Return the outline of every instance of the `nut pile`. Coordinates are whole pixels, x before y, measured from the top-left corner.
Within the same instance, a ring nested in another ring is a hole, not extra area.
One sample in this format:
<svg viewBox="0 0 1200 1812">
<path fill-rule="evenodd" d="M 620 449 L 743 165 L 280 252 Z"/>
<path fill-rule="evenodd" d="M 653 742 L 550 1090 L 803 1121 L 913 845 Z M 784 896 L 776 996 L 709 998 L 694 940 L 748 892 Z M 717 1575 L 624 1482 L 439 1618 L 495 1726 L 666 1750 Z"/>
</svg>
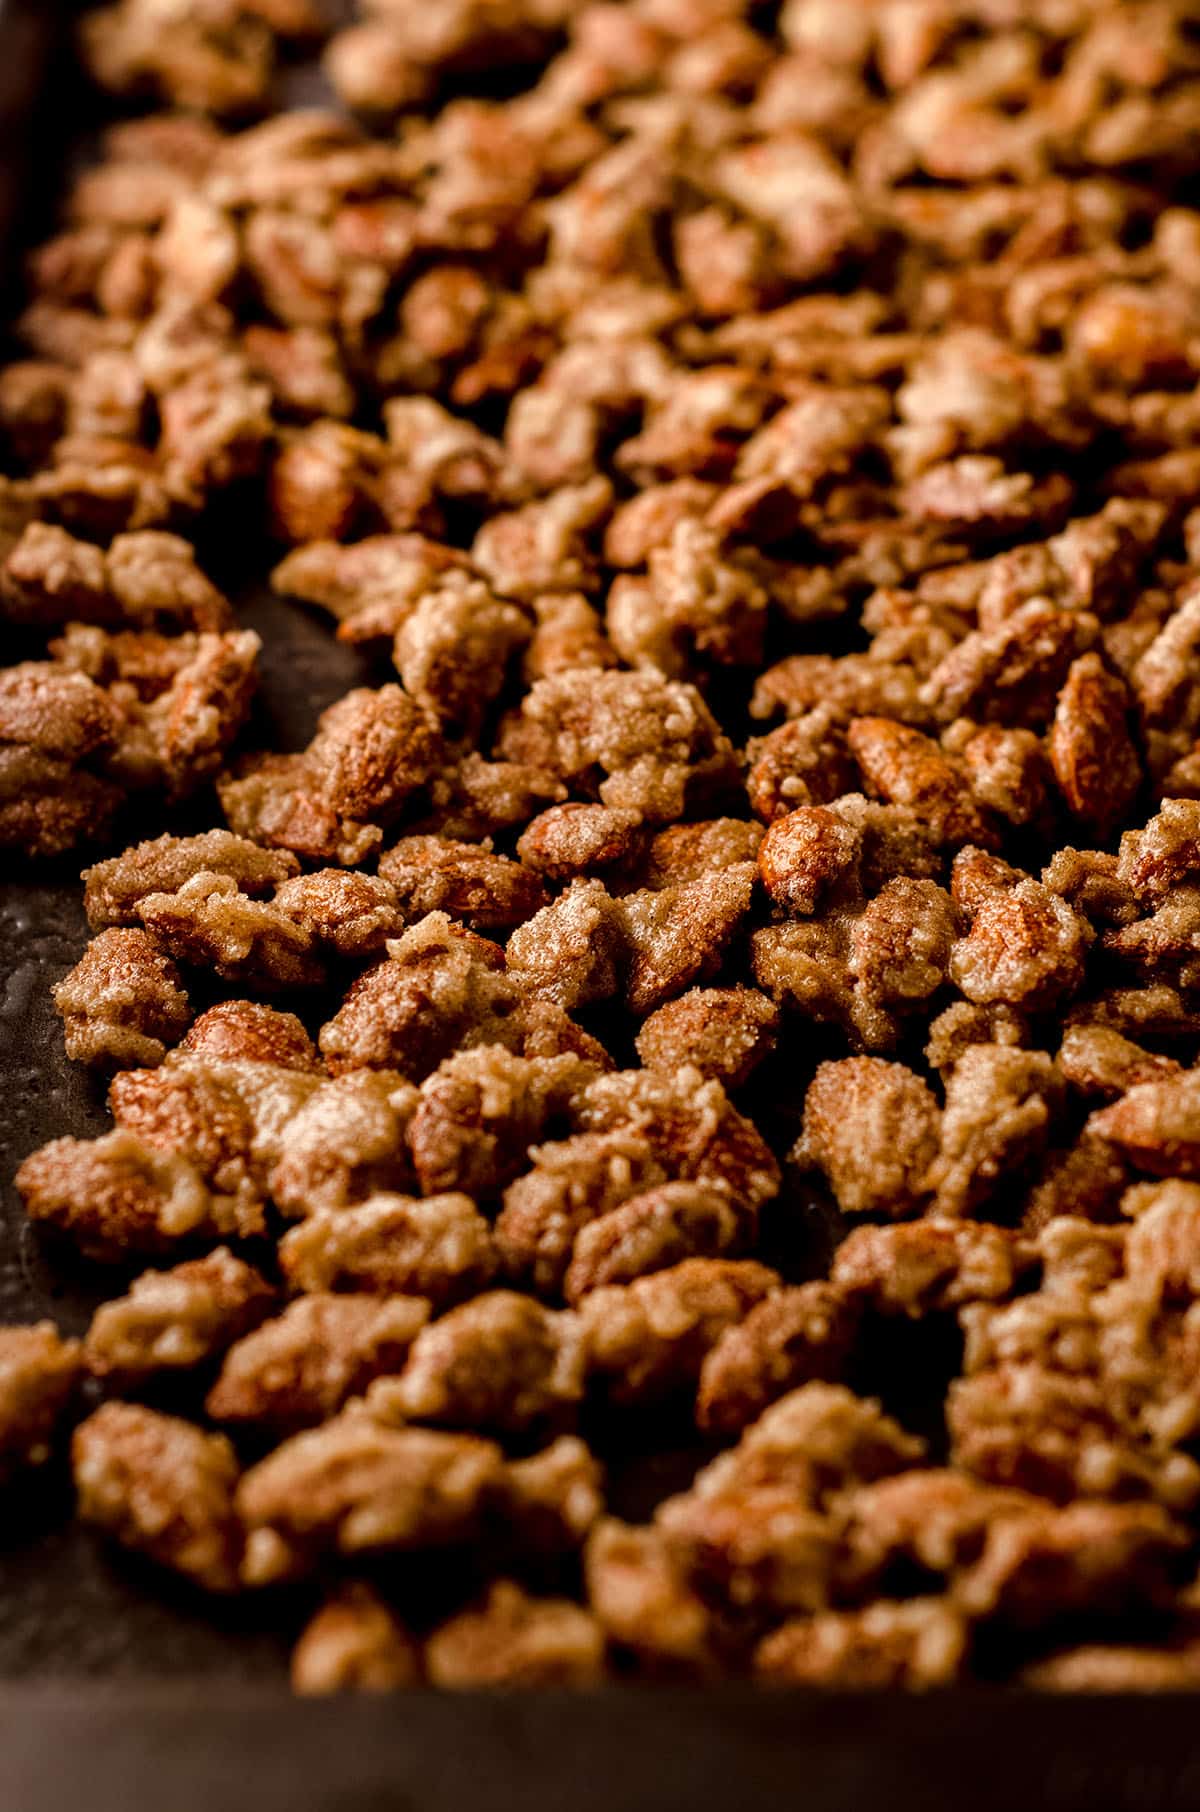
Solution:
<svg viewBox="0 0 1200 1812">
<path fill-rule="evenodd" d="M 67 197 L 65 228 L 32 256 L 20 360 L 0 372 L 0 613 L 43 653 L 0 674 L 0 843 L 37 858 L 98 841 L 129 800 L 153 834 L 85 870 L 92 943 L 54 991 L 71 1057 L 109 1073 L 112 1131 L 46 1144 L 18 1175 L 29 1217 L 100 1265 L 147 1266 L 74 1343 L 46 1325 L 0 1331 L 0 1459 L 13 1477 L 68 1441 L 80 1517 L 210 1593 L 286 1586 L 300 1691 L 680 1678 L 923 1688 L 974 1677 L 1059 1689 L 1200 1687 L 1200 210 L 1200 24 L 1187 0 L 370 0 L 322 53 L 346 111 L 267 112 L 274 67 L 322 24 L 302 0 L 116 0 L 84 21 L 83 52 L 101 86 L 173 108 L 116 124 Z M 373 659 L 377 681 L 334 702 L 302 750 L 238 746 L 259 646 L 203 571 L 212 534 L 244 511 L 273 552 L 273 586 Z M 624 1445 L 691 1450 L 691 1472 L 632 1519 L 613 1483 Z M 812 1233 L 814 1196 L 845 1233 L 829 1259 Z"/>
</svg>

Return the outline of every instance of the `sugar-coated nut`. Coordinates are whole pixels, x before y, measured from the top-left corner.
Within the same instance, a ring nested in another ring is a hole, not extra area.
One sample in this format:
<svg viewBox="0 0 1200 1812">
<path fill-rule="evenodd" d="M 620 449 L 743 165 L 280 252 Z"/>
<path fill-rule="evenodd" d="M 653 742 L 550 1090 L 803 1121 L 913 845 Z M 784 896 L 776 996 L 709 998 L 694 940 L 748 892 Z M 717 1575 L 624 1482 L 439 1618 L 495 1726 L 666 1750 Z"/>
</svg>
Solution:
<svg viewBox="0 0 1200 1812">
<path fill-rule="evenodd" d="M 868 1056 L 821 1064 L 807 1092 L 799 1155 L 826 1174 L 839 1207 L 846 1213 L 883 1212 L 897 1218 L 911 1212 L 924 1196 L 928 1169 L 938 1150 L 940 1116 L 936 1100 L 926 1084 L 907 1067 Z"/>
<path fill-rule="evenodd" d="M 285 1235 L 279 1246 L 283 1274 L 294 1289 L 310 1292 L 351 1289 L 386 1294 L 405 1293 L 428 1298 L 439 1305 L 457 1301 L 487 1285 L 497 1268 L 497 1248 L 489 1227 L 468 1196 L 453 1194 L 419 1199 L 380 1192 L 353 1206 L 317 1211 Z"/>
<path fill-rule="evenodd" d="M 90 1397 L 72 1448 L 81 1520 L 212 1591 L 296 1583 L 309 1618 L 291 1661 L 296 1690 L 593 1685 L 608 1676 L 918 1690 L 978 1676 L 1061 1690 L 1194 1688 L 1200 1675 L 1193 1531 L 1200 1498 L 1200 1104 L 1191 1063 L 1200 1029 L 1200 219 L 1193 207 L 1200 80 L 1187 5 L 749 6 L 738 1 L 380 0 L 332 31 L 312 0 L 109 0 L 84 18 L 80 56 L 100 87 L 147 112 L 111 124 L 65 193 L 61 227 L 33 252 L 0 397 L 0 615 L 21 642 L 0 679 L 0 846 L 29 861 L 97 845 L 83 886 L 94 939 L 55 990 L 69 1056 L 111 1071 L 112 1132 L 46 1144 L 17 1173 L 33 1228 L 123 1272 L 80 1343 L 47 1324 L 0 1330 L 0 1469 L 18 1491 Z M 197 562 L 233 510 L 282 542 L 265 673 L 279 692 L 284 614 L 316 606 L 337 638 L 309 736 L 278 747 L 274 708 L 250 720 L 261 645 Z M 338 100 L 388 132 L 273 92 L 284 57 L 319 40 Z M 858 1386 L 877 1382 L 924 1427 L 933 1366 L 943 1463 Z M 191 1420 L 116 1399 L 175 1391 Z M 104 849 L 114 826 L 170 832 Z"/>
<path fill-rule="evenodd" d="M 276 1295 L 261 1274 L 221 1246 L 202 1259 L 187 1261 L 167 1271 L 148 1271 L 135 1281 L 126 1296 L 102 1304 L 93 1316 L 84 1345 L 84 1356 L 90 1373 L 129 1388 L 161 1374 L 194 1368 L 220 1355 L 271 1313 Z"/>
<path fill-rule="evenodd" d="M 177 969 L 146 932 L 136 928 L 110 928 L 92 939 L 78 965 L 53 988 L 54 1004 L 64 1020 L 64 1042 L 70 1059 L 100 1066 L 129 1067 L 158 1063 L 186 1030 L 192 1013 Z"/>
<path fill-rule="evenodd" d="M 717 971 L 751 906 L 755 871 L 749 862 L 726 867 L 705 880 L 628 893 L 620 902 L 618 920 L 626 950 L 625 1000 L 631 1010 L 639 1014 L 653 1010 L 697 980 L 706 979 Z"/>
<path fill-rule="evenodd" d="M 642 822 L 640 814 L 633 810 L 576 802 L 551 807 L 528 824 L 517 844 L 517 854 L 524 865 L 554 880 L 569 880 L 575 876 L 621 868 L 636 850 Z"/>
<path fill-rule="evenodd" d="M 16 1326 L 0 1329 L 0 1472 L 5 1478 L 22 1467 L 42 1464 L 49 1458 L 60 1422 L 73 1397 L 84 1367 L 79 1343 L 63 1339 L 52 1322 L 44 1321 L 27 1326 Z"/>
<path fill-rule="evenodd" d="M 255 897 L 273 892 L 276 885 L 298 872 L 298 864 L 293 856 L 260 848 L 256 843 L 226 831 L 216 830 L 194 837 L 163 836 L 140 844 L 85 871 L 85 906 L 92 929 L 138 923 L 140 902 L 150 894 L 175 892 L 198 873 L 230 875 L 244 894 Z"/>
<path fill-rule="evenodd" d="M 608 1517 L 598 1525 L 588 1542 L 585 1557 L 589 1606 L 604 1628 L 610 1641 L 656 1673 L 708 1676 L 718 1672 L 720 1663 L 716 1616 L 691 1585 L 683 1567 L 677 1563 L 663 1534 L 653 1527 L 633 1526 Z"/>
<path fill-rule="evenodd" d="M 532 917 L 546 903 L 545 891 L 529 868 L 485 849 L 430 835 L 403 839 L 380 857 L 379 875 L 394 888 L 397 901 L 409 922 L 433 911 L 442 911 L 476 930 L 487 932 L 506 931 Z"/>
<path fill-rule="evenodd" d="M 296 1577 L 312 1570 L 326 1554 L 354 1555 L 373 1552 L 462 1546 L 476 1537 L 489 1493 L 499 1488 L 503 1474 L 501 1451 L 487 1440 L 423 1429 L 390 1429 L 361 1414 L 346 1411 L 320 1427 L 293 1436 L 244 1474 L 237 1488 L 236 1509 L 246 1534 L 242 1576 L 246 1584 L 261 1585 Z"/>
<path fill-rule="evenodd" d="M 580 1309 L 591 1373 L 603 1381 L 611 1399 L 618 1403 L 653 1402 L 695 1385 L 706 1354 L 728 1327 L 743 1319 L 748 1309 L 780 1287 L 777 1273 L 756 1262 L 694 1257 L 626 1284 L 599 1287 L 583 1297 Z"/>
<path fill-rule="evenodd" d="M 402 1373 L 396 1379 L 382 1379 L 367 1392 L 366 1410 L 383 1422 L 429 1421 L 451 1427 L 512 1432 L 573 1420 L 581 1398 L 587 1357 L 580 1327 L 573 1313 L 551 1311 L 529 1298 L 511 1291 L 490 1291 L 448 1312 L 417 1335 Z"/>
<path fill-rule="evenodd" d="M 685 1259 L 734 1255 L 751 1243 L 756 1227 L 756 1215 L 735 1205 L 724 1193 L 695 1184 L 679 1182 L 666 1184 L 619 1205 L 582 1228 L 576 1236 L 570 1263 L 563 1284 L 568 1302 L 575 1302 L 601 1286 L 625 1282 L 669 1267 Z"/>
<path fill-rule="evenodd" d="M 237 1586 L 241 1533 L 233 1502 L 239 1471 L 232 1448 L 223 1436 L 205 1433 L 188 1422 L 128 1403 L 108 1402 L 78 1427 L 72 1441 L 72 1462 L 80 1516 L 120 1542 L 212 1591 L 231 1591 Z"/>
<path fill-rule="evenodd" d="M 778 1009 L 763 993 L 739 985 L 731 988 L 693 988 L 655 1010 L 644 1022 L 635 1043 L 640 1057 L 648 1067 L 675 1069 L 688 1062 L 732 1091 L 741 1087 L 776 1046 L 780 1017 Z"/>
<path fill-rule="evenodd" d="M 221 1196 L 211 1193 L 199 1169 L 190 1160 L 154 1147 L 129 1130 L 118 1129 L 95 1140 L 57 1139 L 29 1156 L 17 1172 L 16 1183 L 31 1219 L 46 1223 L 73 1238 L 85 1254 L 107 1262 L 125 1262 L 130 1252 L 153 1254 L 170 1252 L 181 1240 L 253 1235 L 263 1230 L 262 1202 L 240 1196 Z"/>
<path fill-rule="evenodd" d="M 297 1428 L 316 1423 L 336 1413 L 347 1397 L 364 1389 L 375 1376 L 402 1369 L 410 1348 L 429 1316 L 429 1305 L 420 1297 L 316 1294 L 300 1297 L 279 1315 L 232 1343 L 205 1404 L 209 1415 L 218 1422 L 260 1424 L 267 1428 Z"/>
<path fill-rule="evenodd" d="M 852 1295 L 836 1286 L 816 1281 L 780 1290 L 753 1307 L 742 1322 L 727 1329 L 703 1361 L 697 1403 L 697 1421 L 706 1430 L 735 1433 L 753 1422 L 773 1401 L 811 1379 L 836 1379 L 847 1361 L 858 1326 L 859 1309 Z"/>
<path fill-rule="evenodd" d="M 221 1001 L 198 1016 L 176 1049 L 180 1057 L 194 1056 L 211 1061 L 226 1060 L 267 1063 L 301 1071 L 319 1072 L 321 1065 L 316 1049 L 303 1025 L 296 1015 L 249 1000 Z"/>
<path fill-rule="evenodd" d="M 567 1599 L 532 1599 L 514 1582 L 501 1580 L 494 1583 L 480 1608 L 466 1611 L 436 1630 L 425 1645 L 425 1665 L 432 1685 L 460 1689 L 505 1686 L 580 1687 L 597 1685 L 605 1674 L 605 1635 L 596 1618 Z"/>
<path fill-rule="evenodd" d="M 820 901 L 840 883 L 854 890 L 862 841 L 857 831 L 831 810 L 819 805 L 806 805 L 770 824 L 757 858 L 762 882 L 773 902 L 792 916 L 811 915 Z"/>
<path fill-rule="evenodd" d="M 770 1683 L 793 1685 L 816 1685 L 840 1689 L 931 1688 L 950 1684 L 960 1676 L 966 1658 L 968 1627 L 963 1613 L 946 1600 L 919 1598 L 894 1604 L 882 1599 L 858 1611 L 824 1611 L 807 1618 L 789 1620 L 759 1645 L 754 1660 L 756 1675 Z"/>
<path fill-rule="evenodd" d="M 343 1588 L 328 1599 L 305 1627 L 291 1655 L 290 1677 L 293 1691 L 307 1697 L 350 1691 L 381 1693 L 416 1686 L 421 1678 L 420 1650 L 383 1601 L 371 1588 L 360 1583 Z"/>
</svg>

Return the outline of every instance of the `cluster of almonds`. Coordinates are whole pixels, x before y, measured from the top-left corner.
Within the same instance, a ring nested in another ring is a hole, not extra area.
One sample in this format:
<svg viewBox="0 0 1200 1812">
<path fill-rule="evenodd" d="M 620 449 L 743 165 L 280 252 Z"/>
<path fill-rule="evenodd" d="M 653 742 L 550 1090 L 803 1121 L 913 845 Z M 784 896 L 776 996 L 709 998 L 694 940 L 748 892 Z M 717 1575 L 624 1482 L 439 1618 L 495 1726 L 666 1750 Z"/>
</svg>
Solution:
<svg viewBox="0 0 1200 1812">
<path fill-rule="evenodd" d="M 308 0 L 116 0 L 84 22 L 84 52 L 102 85 L 188 109 L 119 124 L 67 197 L 68 226 L 33 256 L 22 360 L 0 371 L 0 612 L 46 653 L 0 675 L 0 842 L 40 857 L 97 837 L 131 793 L 169 804 L 214 782 L 223 827 L 148 839 L 85 872 L 92 943 L 55 992 L 71 1057 L 110 1072 L 113 1131 L 35 1151 L 17 1178 L 30 1216 L 100 1264 L 153 1263 L 74 1343 L 46 1325 L 0 1332 L 0 1460 L 9 1472 L 43 1461 L 68 1423 L 80 1516 L 213 1593 L 293 1583 L 298 1606 L 323 1598 L 294 1653 L 298 1687 L 585 1683 L 613 1674 L 905 1686 L 1010 1677 L 1053 1688 L 1200 1686 L 1200 364 L 1200 32 L 1187 0 L 375 0 L 325 50 L 332 84 L 375 134 L 332 112 L 286 112 L 232 134 L 211 119 L 264 106 L 279 41 L 318 33 Z M 302 751 L 231 752 L 252 697 L 256 649 L 192 551 L 247 507 L 277 546 L 276 591 L 327 613 L 381 679 L 336 701 Z M 693 1477 L 635 1523 L 616 1517 L 602 1462 L 645 1440 L 694 1446 Z M 822 1276 L 784 1160 L 853 1223 Z M 791 1151 L 764 1102 L 803 1108 Z M 187 1414 L 154 1408 L 173 1379 Z M 904 1394 L 919 1375 L 938 1414 Z"/>
</svg>

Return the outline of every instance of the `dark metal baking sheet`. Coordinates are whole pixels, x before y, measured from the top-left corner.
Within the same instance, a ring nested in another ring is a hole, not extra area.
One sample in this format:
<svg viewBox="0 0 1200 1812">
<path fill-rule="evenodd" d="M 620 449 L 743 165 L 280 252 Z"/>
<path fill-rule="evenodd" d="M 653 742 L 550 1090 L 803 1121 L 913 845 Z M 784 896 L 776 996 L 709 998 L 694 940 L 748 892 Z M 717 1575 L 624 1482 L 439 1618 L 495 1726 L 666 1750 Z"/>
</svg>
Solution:
<svg viewBox="0 0 1200 1812">
<path fill-rule="evenodd" d="M 195 1688 L 17 1694 L 0 1703 L 0 1806 L 19 1812 L 426 1812 L 835 1812 L 1191 1812 L 1200 1806 L 1200 1757 L 1194 1700 L 1173 1697 L 1086 1701 L 963 1691 L 913 1698 L 753 1692 L 745 1687 L 686 1693 L 639 1688 L 586 1695 L 433 1696 L 291 1704 L 277 1692 Z"/>
<path fill-rule="evenodd" d="M 288 1610 L 270 1597 L 219 1607 L 101 1547 L 72 1522 L 66 1479 L 54 1472 L 0 1501 L 0 1812 L 242 1812 L 633 1812 L 695 1812 L 699 1808 L 803 1805 L 815 1812 L 970 1808 L 970 1812 L 1191 1812 L 1200 1807 L 1200 1714 L 1191 1698 L 1072 1700 L 974 1688 L 914 1698 L 721 1689 L 612 1688 L 592 1695 L 430 1696 L 296 1703 L 285 1688 Z M 41 1243 L 25 1222 L 10 1182 L 17 1162 L 34 1146 L 59 1133 L 97 1133 L 107 1123 L 99 1087 L 65 1058 L 48 988 L 77 958 L 86 936 L 75 860 L 47 871 L 0 865 L 0 1323 L 49 1316 L 79 1332 L 101 1292 L 97 1276 Z M 49 231 L 59 171 L 87 144 L 89 112 L 73 80 L 63 21 L 76 7 L 43 0 L 0 0 L 0 260 L 10 272 L 18 222 L 35 238 Z M 301 747 L 319 711 L 351 685 L 379 677 L 314 619 L 227 572 L 229 537 L 218 533 L 203 553 L 264 639 L 264 682 L 256 730 L 277 747 Z M 310 74 L 288 78 L 293 100 L 315 98 Z"/>
</svg>

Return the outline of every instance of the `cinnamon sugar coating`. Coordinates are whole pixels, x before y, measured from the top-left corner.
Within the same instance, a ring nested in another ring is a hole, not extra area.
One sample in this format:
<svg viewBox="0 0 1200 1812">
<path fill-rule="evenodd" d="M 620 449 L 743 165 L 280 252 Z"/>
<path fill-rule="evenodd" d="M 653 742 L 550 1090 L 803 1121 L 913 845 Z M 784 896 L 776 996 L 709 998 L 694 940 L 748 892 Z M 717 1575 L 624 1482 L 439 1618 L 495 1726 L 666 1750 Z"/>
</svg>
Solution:
<svg viewBox="0 0 1200 1812">
<path fill-rule="evenodd" d="M 198 1016 L 177 1048 L 179 1056 L 194 1055 L 207 1060 L 261 1062 L 296 1070 L 316 1072 L 321 1069 L 317 1053 L 301 1021 L 293 1014 L 249 1000 L 221 1001 Z"/>
<path fill-rule="evenodd" d="M 152 938 L 139 929 L 110 929 L 93 938 L 80 962 L 54 989 L 54 1004 L 64 1020 L 64 1042 L 70 1059 L 97 1066 L 130 1067 L 158 1063 L 186 1029 L 192 1012 L 176 966 L 164 956 Z"/>
<path fill-rule="evenodd" d="M 213 1589 L 311 1588 L 292 1673 L 299 1691 L 741 1677 L 843 1689 L 1011 1680 L 1055 1690 L 1195 1684 L 1200 1322 L 1200 405 L 1200 64 L 1184 0 L 925 7 L 732 0 L 368 0 L 335 21 L 306 0 L 107 0 L 82 16 L 80 59 L 119 108 L 66 184 L 52 236 L 32 251 L 0 381 L 0 615 L 14 644 L 0 679 L 0 841 L 17 865 L 96 848 L 83 884 L 93 943 L 55 953 L 67 1052 L 111 1074 L 111 1131 L 48 1143 L 17 1174 L 40 1251 L 120 1267 L 80 1349 L 46 1325 L 6 1332 L 6 1472 L 52 1457 L 78 1375 L 108 1400 L 75 1437 L 82 1517 Z M 302 57 L 319 58 L 339 108 L 287 107 Z M 259 646 L 308 610 L 302 645 Z"/>
<path fill-rule="evenodd" d="M 702 1428 L 731 1434 L 754 1422 L 770 1403 L 809 1380 L 834 1380 L 841 1374 L 852 1350 L 859 1319 L 858 1299 L 838 1281 L 831 1285 L 818 1281 L 782 1289 L 755 1306 L 742 1322 L 727 1329 L 706 1356 L 701 1371 L 696 1414 Z"/>
<path fill-rule="evenodd" d="M 807 1618 L 790 1619 L 760 1645 L 755 1655 L 755 1672 L 766 1681 L 781 1685 L 813 1685 L 854 1690 L 896 1687 L 919 1690 L 950 1684 L 961 1675 L 965 1660 L 967 1630 L 962 1615 L 953 1606 L 933 1598 L 918 1598 L 898 1604 L 881 1599 L 859 1612 L 824 1611 Z"/>
<path fill-rule="evenodd" d="M 378 1375 L 399 1370 L 429 1314 L 428 1305 L 418 1297 L 314 1294 L 300 1297 L 277 1316 L 235 1341 L 226 1353 L 219 1375 L 206 1400 L 207 1413 L 218 1423 L 251 1424 L 286 1430 L 314 1425 L 335 1414 L 347 1397 L 362 1391 Z"/>
<path fill-rule="evenodd" d="M 418 1685 L 421 1675 L 419 1648 L 372 1589 L 359 1583 L 346 1586 L 326 1601 L 305 1627 L 291 1655 L 290 1677 L 293 1690 L 304 1696 L 319 1696 L 351 1690 L 382 1693 Z"/>
<path fill-rule="evenodd" d="M 387 685 L 375 691 L 359 687 L 323 712 L 316 735 L 302 754 L 251 758 L 237 773 L 223 777 L 219 788 L 223 809 L 233 831 L 268 847 L 290 850 L 307 859 L 353 866 L 380 846 L 384 827 L 396 819 L 410 798 L 440 770 L 446 757 L 435 719 L 399 686 Z"/>
<path fill-rule="evenodd" d="M 911 1211 L 925 1190 L 928 1168 L 938 1150 L 939 1113 L 935 1097 L 921 1079 L 903 1066 L 872 1058 L 855 1058 L 820 1066 L 808 1091 L 799 1156 L 825 1173 L 843 1212 L 882 1211 L 897 1217 Z"/>
<path fill-rule="evenodd" d="M 166 1271 L 148 1271 L 135 1281 L 127 1296 L 101 1305 L 93 1318 L 83 1347 L 89 1372 L 128 1388 L 167 1371 L 188 1370 L 220 1355 L 271 1313 L 275 1295 L 262 1275 L 222 1246 L 201 1259 L 188 1261 Z"/>
<path fill-rule="evenodd" d="M 403 839 L 381 857 L 378 872 L 391 886 L 409 923 L 441 910 L 473 929 L 486 933 L 507 930 L 533 916 L 544 903 L 545 894 L 536 877 L 519 864 L 484 849 L 446 839 L 424 836 Z"/>
<path fill-rule="evenodd" d="M 711 1258 L 691 1258 L 627 1284 L 602 1286 L 585 1295 L 580 1308 L 591 1372 L 602 1381 L 610 1398 L 617 1403 L 646 1402 L 694 1387 L 707 1353 L 728 1327 L 742 1320 L 748 1310 L 779 1287 L 778 1275 L 760 1263 Z"/>
<path fill-rule="evenodd" d="M 188 1422 L 129 1404 L 110 1401 L 79 1426 L 72 1441 L 72 1461 L 81 1517 L 111 1537 L 211 1591 L 226 1592 L 236 1588 L 242 1538 L 233 1501 L 239 1472 L 232 1448 L 222 1436 L 206 1434 Z"/>
<path fill-rule="evenodd" d="M 639 1055 L 649 1067 L 675 1069 L 688 1062 L 732 1091 L 742 1087 L 775 1046 L 780 1016 L 772 1003 L 754 989 L 737 987 L 725 989 L 691 989 L 656 1010 L 643 1024 L 636 1041 Z"/>
<path fill-rule="evenodd" d="M 533 1600 L 511 1581 L 495 1581 L 484 1603 L 478 1610 L 464 1612 L 435 1631 L 425 1646 L 425 1662 L 432 1685 L 458 1689 L 505 1686 L 581 1687 L 598 1684 L 604 1675 L 604 1631 L 593 1616 L 568 1600 Z"/>
<path fill-rule="evenodd" d="M 237 1489 L 237 1512 L 246 1531 L 243 1579 L 255 1585 L 296 1577 L 312 1569 L 325 1554 L 357 1555 L 377 1551 L 465 1545 L 477 1534 L 488 1492 L 497 1488 L 503 1471 L 499 1448 L 475 1437 L 420 1429 L 386 1429 L 365 1415 L 346 1411 L 318 1428 L 294 1436 L 243 1475 Z"/>
<path fill-rule="evenodd" d="M 285 1235 L 280 1244 L 280 1263 L 291 1287 L 308 1292 L 340 1289 L 421 1295 L 443 1305 L 460 1300 L 489 1283 L 497 1268 L 497 1247 L 488 1225 L 468 1197 L 454 1194 L 419 1199 L 386 1193 L 370 1195 L 359 1204 L 336 1210 L 319 1210 Z"/>
<path fill-rule="evenodd" d="M 295 858 L 262 850 L 256 844 L 225 831 L 214 830 L 195 837 L 177 838 L 169 834 L 140 844 L 85 871 L 85 904 L 92 929 L 136 923 L 141 900 L 156 893 L 174 893 L 196 875 L 203 873 L 232 877 L 241 892 L 254 898 L 272 891 L 276 885 L 298 872 Z"/>
<path fill-rule="evenodd" d="M 92 1142 L 65 1138 L 53 1142 L 26 1159 L 15 1179 L 30 1218 L 47 1224 L 71 1237 L 86 1255 L 109 1261 L 122 1261 L 129 1253 L 168 1253 L 180 1240 L 220 1238 L 259 1233 L 263 1226 L 261 1204 L 235 1196 L 213 1194 L 196 1165 L 187 1158 L 156 1148 L 131 1131 L 118 1129 Z"/>
<path fill-rule="evenodd" d="M 569 1310 L 556 1313 L 515 1292 L 490 1291 L 448 1312 L 418 1335 L 401 1375 L 377 1382 L 366 1395 L 366 1410 L 385 1424 L 427 1420 L 452 1427 L 510 1432 L 572 1420 L 581 1393 L 587 1358 L 579 1324 Z"/>
<path fill-rule="evenodd" d="M 55 1434 L 72 1399 L 83 1370 L 83 1358 L 78 1342 L 63 1339 L 50 1321 L 0 1330 L 0 1462 L 5 1478 L 24 1467 L 43 1463 L 52 1452 Z"/>
</svg>

